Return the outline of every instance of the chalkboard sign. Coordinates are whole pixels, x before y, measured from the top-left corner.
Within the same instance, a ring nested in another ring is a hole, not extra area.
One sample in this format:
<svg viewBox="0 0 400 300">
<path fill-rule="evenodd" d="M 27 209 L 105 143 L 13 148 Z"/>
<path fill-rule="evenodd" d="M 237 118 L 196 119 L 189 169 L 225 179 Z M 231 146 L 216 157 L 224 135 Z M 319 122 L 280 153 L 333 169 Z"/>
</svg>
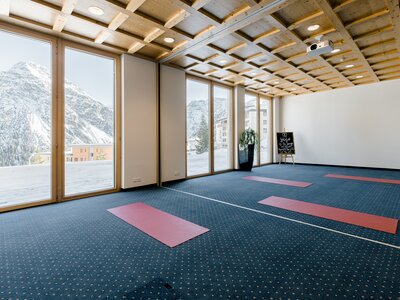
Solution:
<svg viewBox="0 0 400 300">
<path fill-rule="evenodd" d="M 277 140 L 278 150 L 278 154 L 295 154 L 295 148 L 294 143 L 293 132 L 277 132 Z"/>
</svg>

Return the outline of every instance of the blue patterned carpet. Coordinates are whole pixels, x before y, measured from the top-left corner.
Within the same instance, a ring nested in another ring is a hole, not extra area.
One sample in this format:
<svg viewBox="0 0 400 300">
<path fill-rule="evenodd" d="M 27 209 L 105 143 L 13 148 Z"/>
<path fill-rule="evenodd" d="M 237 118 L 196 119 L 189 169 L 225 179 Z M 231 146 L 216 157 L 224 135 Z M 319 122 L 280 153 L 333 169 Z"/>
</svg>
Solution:
<svg viewBox="0 0 400 300">
<path fill-rule="evenodd" d="M 189 180 L 168 185 L 167 187 L 223 201 L 228 203 L 317 225 L 334 231 L 302 224 L 162 188 L 149 188 L 0 214 L 0 299 L 83 299 L 87 298 L 108 299 L 347 299 L 400 299 L 400 249 L 377 243 L 373 240 L 400 247 L 400 236 L 384 233 L 266 206 L 256 203 L 272 195 L 279 196 L 395 218 L 400 218 L 400 185 L 395 185 L 327 178 L 322 175 L 329 173 L 400 179 L 400 171 L 389 171 L 311 166 L 272 165 L 255 169 L 251 172 L 235 172 Z M 143 202 L 210 229 L 211 231 L 172 249 L 162 244 L 112 215 L 106 209 L 134 202 Z M 244 180 L 240 178 L 250 175 L 314 182 L 312 186 L 305 189 Z M 340 234 L 347 233 L 357 237 Z"/>
</svg>

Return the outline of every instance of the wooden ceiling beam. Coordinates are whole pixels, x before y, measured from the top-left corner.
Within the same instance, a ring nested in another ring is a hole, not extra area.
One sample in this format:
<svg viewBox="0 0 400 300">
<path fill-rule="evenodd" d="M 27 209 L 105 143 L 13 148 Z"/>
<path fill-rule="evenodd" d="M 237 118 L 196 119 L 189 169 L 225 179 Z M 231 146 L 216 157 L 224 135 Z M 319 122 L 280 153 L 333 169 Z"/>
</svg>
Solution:
<svg viewBox="0 0 400 300">
<path fill-rule="evenodd" d="M 102 22 L 86 16 L 80 14 L 76 12 L 72 11 L 71 16 L 72 17 L 91 23 L 103 29 L 96 38 L 100 42 L 107 34 L 102 31 L 112 34 L 116 32 L 130 38 L 136 42 L 144 44 L 158 50 L 165 51 L 170 51 L 170 48 L 161 44 L 153 42 L 148 42 L 144 41 L 144 38 L 133 33 L 117 28 L 115 31 L 108 28 L 109 24 Z M 31 0 L 31 1 L 51 9 L 51 10 L 55 11 L 60 14 L 64 14 L 62 11 L 62 7 L 42 0 Z"/>
<path fill-rule="evenodd" d="M 400 14 L 399 1 L 397 0 L 385 0 L 390 13 L 391 19 L 393 25 L 396 41 L 396 46 L 398 51 L 400 52 Z"/>
<path fill-rule="evenodd" d="M 381 47 L 389 45 L 394 44 L 396 43 L 396 39 L 393 38 L 391 39 L 386 40 L 371 44 L 367 46 L 361 48 L 359 49 L 363 52 L 366 51 L 379 47 Z"/>
<path fill-rule="evenodd" d="M 24 26 L 28 25 L 32 25 L 41 29 L 52 31 L 52 26 L 47 24 L 43 23 L 30 19 L 10 13 L 8 17 L 14 21 L 16 21 Z M 83 35 L 65 30 L 63 30 L 61 34 L 66 36 L 69 38 L 73 38 L 78 39 L 84 42 L 87 42 L 94 43 L 94 39 L 91 38 Z M 112 44 L 106 43 L 101 44 L 103 45 L 109 49 L 110 49 L 115 53 L 123 53 L 127 52 L 127 49 Z"/>
<path fill-rule="evenodd" d="M 392 50 L 390 50 L 388 51 L 382 52 L 369 56 L 366 57 L 367 60 L 372 60 L 377 59 L 384 58 L 390 55 L 394 54 L 398 54 L 398 50 L 396 49 Z"/>
<path fill-rule="evenodd" d="M 370 65 L 374 68 L 378 68 L 378 66 L 388 63 L 398 62 L 400 61 L 400 57 L 395 57 L 395 58 L 384 60 L 377 63 Z"/>
<path fill-rule="evenodd" d="M 274 28 L 255 37 L 253 40 L 254 43 L 258 43 L 262 40 L 271 36 L 279 33 L 281 31 L 278 29 Z"/>
<path fill-rule="evenodd" d="M 337 13 L 342 10 L 346 8 L 349 5 L 353 3 L 358 0 L 347 0 L 343 2 L 333 8 L 334 12 Z"/>
<path fill-rule="evenodd" d="M 232 34 L 234 37 L 250 45 L 256 46 L 259 49 L 266 55 L 272 58 L 277 62 L 290 67 L 297 71 L 302 71 L 297 69 L 295 65 L 285 61 L 279 54 L 273 54 L 271 53 L 271 49 L 269 49 L 265 46 L 262 44 L 257 44 L 253 42 L 251 37 L 242 32 L 239 31 Z M 305 72 L 304 75 L 311 79 L 315 80 L 311 75 L 307 75 Z M 264 64 L 261 68 L 265 68 Z M 268 65 L 273 63 L 269 62 Z"/>
<path fill-rule="evenodd" d="M 289 48 L 290 48 L 296 45 L 298 43 L 294 42 L 290 42 L 290 43 L 285 44 L 276 48 L 271 50 L 270 52 L 273 54 L 279 53 L 288 49 Z"/>
<path fill-rule="evenodd" d="M 286 33 L 287 37 L 298 44 L 303 46 L 305 52 L 307 45 L 295 32 L 288 30 L 283 22 L 275 16 L 271 15 L 270 15 L 266 17 L 266 19 L 271 25 L 277 28 L 281 29 L 282 32 Z M 316 56 L 315 59 L 317 59 L 319 64 L 331 68 L 337 72 L 338 76 L 341 76 L 343 81 L 350 85 L 352 85 L 351 81 L 349 80 L 337 70 L 322 57 L 320 56 Z"/>
<path fill-rule="evenodd" d="M 264 16 L 275 12 L 290 4 L 294 3 L 297 0 L 263 0 L 249 9 L 245 12 L 240 14 L 236 17 L 225 22 L 220 23 L 213 17 L 201 10 L 193 10 L 193 7 L 182 1 L 164 0 L 168 2 L 172 2 L 171 4 L 179 5 L 179 8 L 184 9 L 190 13 L 195 14 L 200 17 L 208 23 L 216 27 L 202 36 L 189 42 L 178 50 L 172 50 L 170 54 L 169 54 L 161 60 L 161 63 L 166 63 L 176 58 L 192 52 L 226 36 L 238 30 L 263 18 Z"/>
<path fill-rule="evenodd" d="M 146 0 L 131 0 L 127 3 L 126 8 L 126 10 L 133 12 L 137 10 Z"/>
<path fill-rule="evenodd" d="M 73 11 L 77 3 L 77 0 L 64 0 L 63 3 L 61 11 L 61 12 L 63 12 L 58 14 L 55 21 L 53 25 L 53 30 L 59 32 L 61 32 L 65 26 L 69 17 Z"/>
<path fill-rule="evenodd" d="M 288 31 L 289 30 L 293 30 L 300 27 L 301 26 L 305 23 L 309 22 L 320 16 L 324 14 L 325 13 L 321 10 L 314 12 L 293 23 L 287 26 Z"/>
<path fill-rule="evenodd" d="M 335 32 L 336 32 L 336 29 L 334 28 L 331 28 L 324 30 L 313 35 L 312 35 L 303 41 L 304 43 L 308 43 L 313 41 L 317 39 L 317 37 L 321 36 L 322 35 L 326 38 L 328 34 Z"/>
<path fill-rule="evenodd" d="M 393 30 L 394 27 L 391 25 L 388 26 L 364 33 L 353 37 L 353 40 L 357 42 L 364 39 L 376 36 L 377 35 Z"/>
<path fill-rule="evenodd" d="M 229 64 L 225 66 L 221 66 L 217 64 L 211 63 L 209 63 L 209 60 L 199 58 L 191 54 L 187 54 L 186 56 L 191 59 L 196 61 L 195 63 L 191 64 L 185 68 L 183 68 L 187 71 L 190 71 L 197 66 L 201 65 L 210 66 L 210 65 L 215 69 L 211 69 L 213 70 L 217 69 L 217 71 L 213 71 L 210 74 L 214 73 L 221 70 L 224 70 L 230 73 L 228 77 L 228 74 L 225 79 L 218 78 L 221 80 L 225 81 L 233 77 L 234 76 L 243 76 L 250 80 L 254 81 L 257 83 L 263 83 L 249 76 L 244 76 L 246 72 L 247 73 L 255 70 L 255 69 L 254 65 L 240 72 L 230 69 L 240 64 L 237 63 Z M 268 73 L 263 74 L 266 76 L 271 75 Z M 276 89 L 279 92 L 283 91 L 277 88 L 276 88 Z M 205 71 L 204 75 L 208 75 L 206 73 Z M 223 53 L 222 53 L 218 55 L 223 55 Z M 273 88 L 275 87 L 270 87 Z"/>
<path fill-rule="evenodd" d="M 216 51 L 227 59 L 231 60 L 235 60 L 236 62 L 244 65 L 248 68 L 257 69 L 261 69 L 260 66 L 250 61 L 246 62 L 245 60 L 247 60 L 245 58 L 241 58 L 238 56 L 233 54 L 228 54 L 222 49 L 212 44 L 210 44 L 207 46 Z M 271 72 L 265 69 L 262 70 L 268 75 L 277 77 L 279 79 L 291 84 L 293 82 L 286 80 L 285 81 L 282 77 L 275 75 Z M 297 86 L 298 88 L 302 88 L 301 86 Z"/>
<path fill-rule="evenodd" d="M 348 55 L 352 55 L 353 53 L 352 49 L 347 51 L 342 51 L 336 54 L 331 55 L 326 57 L 325 60 L 327 61 L 331 61 L 344 56 Z"/>
<path fill-rule="evenodd" d="M 389 9 L 385 8 L 371 14 L 358 19 L 352 21 L 344 25 L 346 29 L 348 29 L 356 25 L 357 25 L 373 20 L 377 18 L 385 15 L 389 13 Z"/>
<path fill-rule="evenodd" d="M 374 72 L 369 63 L 360 50 L 358 46 L 354 41 L 352 37 L 337 14 L 335 13 L 327 0 L 314 0 L 324 12 L 327 17 L 330 21 L 334 28 L 335 27 L 342 37 L 347 45 L 348 45 L 355 55 L 359 60 L 363 67 L 367 70 L 371 77 L 377 83 L 379 79 Z"/>
</svg>

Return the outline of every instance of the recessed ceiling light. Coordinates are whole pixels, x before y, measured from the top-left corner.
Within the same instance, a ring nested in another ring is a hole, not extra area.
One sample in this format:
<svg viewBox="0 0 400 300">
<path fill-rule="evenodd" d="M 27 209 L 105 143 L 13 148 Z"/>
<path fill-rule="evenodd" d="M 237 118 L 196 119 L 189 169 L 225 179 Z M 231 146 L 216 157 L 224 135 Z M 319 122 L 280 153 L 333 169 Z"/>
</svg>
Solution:
<svg viewBox="0 0 400 300">
<path fill-rule="evenodd" d="M 99 16 L 104 14 L 104 10 L 102 8 L 95 6 L 90 6 L 88 9 L 89 12 L 95 15 L 98 15 Z"/>
<path fill-rule="evenodd" d="M 295 91 L 297 89 L 295 88 L 291 88 L 292 91 Z"/>
<path fill-rule="evenodd" d="M 355 77 L 358 79 L 363 78 L 363 75 L 359 75 Z"/>
<path fill-rule="evenodd" d="M 227 60 L 223 59 L 219 61 L 221 62 L 219 63 L 223 64 L 227 62 Z"/>
<path fill-rule="evenodd" d="M 330 52 L 332 53 L 337 53 L 341 51 L 341 49 L 335 49 Z"/>
<path fill-rule="evenodd" d="M 252 72 L 251 75 L 253 76 L 257 75 L 257 72 Z"/>
<path fill-rule="evenodd" d="M 314 25 L 312 25 L 307 28 L 308 31 L 314 31 L 319 29 L 320 27 L 320 25 L 316 24 Z"/>
<path fill-rule="evenodd" d="M 279 81 L 274 81 L 273 84 L 279 84 Z"/>
<path fill-rule="evenodd" d="M 171 37 L 165 37 L 164 40 L 164 42 L 168 43 L 172 43 L 175 42 L 175 39 Z"/>
<path fill-rule="evenodd" d="M 346 68 L 350 68 L 354 67 L 354 64 L 350 64 L 345 66 Z"/>
</svg>

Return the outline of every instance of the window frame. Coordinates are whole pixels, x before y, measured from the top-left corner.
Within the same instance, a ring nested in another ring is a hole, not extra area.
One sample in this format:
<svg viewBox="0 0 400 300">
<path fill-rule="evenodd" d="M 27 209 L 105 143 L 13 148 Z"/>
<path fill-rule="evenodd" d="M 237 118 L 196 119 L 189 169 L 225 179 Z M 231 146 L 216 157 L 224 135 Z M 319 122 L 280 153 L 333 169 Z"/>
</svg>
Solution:
<svg viewBox="0 0 400 300">
<path fill-rule="evenodd" d="M 190 80 L 205 83 L 209 86 L 209 117 L 208 115 L 209 123 L 210 136 L 209 147 L 209 172 L 195 175 L 188 176 L 187 159 L 187 117 L 187 106 L 185 103 L 185 178 L 188 179 L 201 177 L 215 174 L 219 174 L 229 172 L 234 169 L 234 159 L 235 155 L 234 146 L 234 118 L 235 114 L 234 109 L 234 92 L 231 86 L 220 83 L 215 82 L 211 80 L 189 74 L 186 73 L 185 84 L 185 89 L 187 86 L 187 81 Z M 231 116 L 231 147 L 232 151 L 231 156 L 230 168 L 225 170 L 215 171 L 214 168 L 214 86 L 221 86 L 219 87 L 230 89 L 231 93 L 231 100 L 230 102 L 232 115 Z M 186 93 L 187 96 L 187 90 Z"/>
<path fill-rule="evenodd" d="M 15 205 L 12 205 L 0 208 L 0 212 L 9 211 L 52 203 L 68 201 L 92 196 L 101 195 L 117 192 L 121 190 L 121 59 L 118 54 L 71 41 L 48 34 L 11 24 L 0 22 L 0 30 L 4 32 L 42 41 L 50 43 L 51 49 L 52 92 L 51 102 L 52 106 L 51 127 L 52 155 L 51 164 L 51 199 L 47 199 Z M 75 49 L 89 53 L 114 59 L 115 63 L 114 75 L 115 85 L 115 97 L 114 126 L 115 134 L 114 138 L 115 142 L 114 157 L 114 180 L 115 184 L 114 188 L 69 196 L 64 196 L 64 166 L 65 162 L 64 155 L 64 78 L 65 62 L 64 57 L 65 51 L 65 47 Z"/>
</svg>

